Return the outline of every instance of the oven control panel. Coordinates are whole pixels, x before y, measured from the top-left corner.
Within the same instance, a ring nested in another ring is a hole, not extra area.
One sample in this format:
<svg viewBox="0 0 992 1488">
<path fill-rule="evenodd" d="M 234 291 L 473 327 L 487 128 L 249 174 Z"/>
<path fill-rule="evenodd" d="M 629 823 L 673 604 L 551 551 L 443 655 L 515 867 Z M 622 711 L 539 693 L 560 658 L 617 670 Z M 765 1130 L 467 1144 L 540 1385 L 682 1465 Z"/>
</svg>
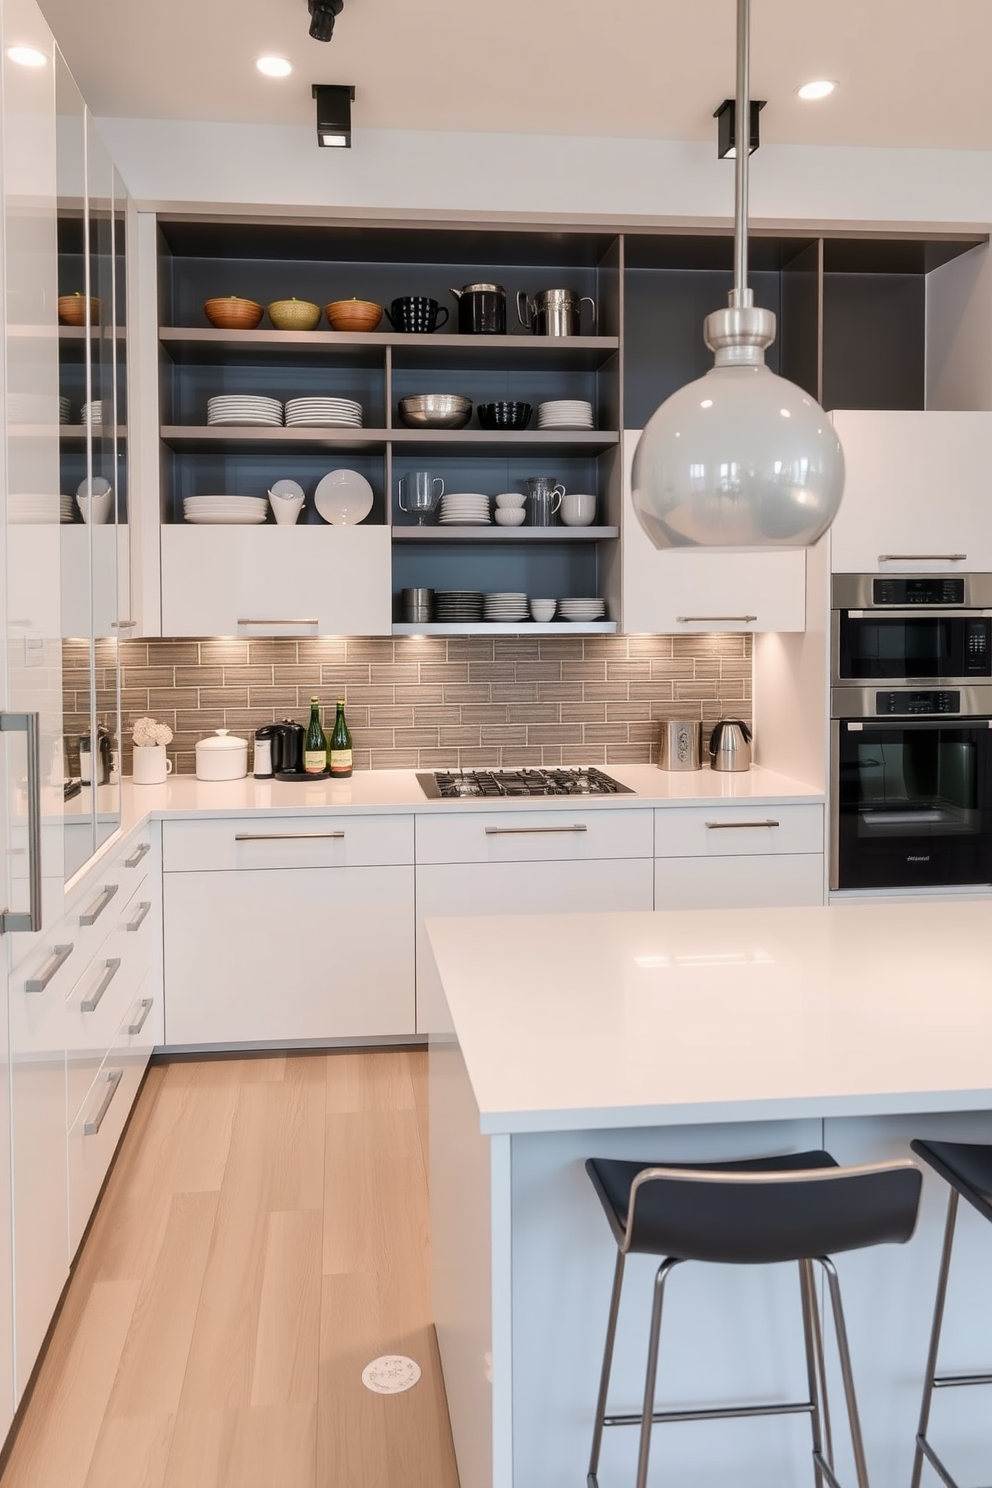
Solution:
<svg viewBox="0 0 992 1488">
<path fill-rule="evenodd" d="M 961 714 L 961 694 L 959 690 L 893 690 L 876 692 L 876 716 L 897 715 L 926 715 Z"/>
<path fill-rule="evenodd" d="M 884 578 L 873 580 L 873 604 L 903 607 L 912 605 L 931 606 L 964 605 L 965 587 L 963 578 L 933 576 L 925 576 L 918 578 Z"/>
</svg>

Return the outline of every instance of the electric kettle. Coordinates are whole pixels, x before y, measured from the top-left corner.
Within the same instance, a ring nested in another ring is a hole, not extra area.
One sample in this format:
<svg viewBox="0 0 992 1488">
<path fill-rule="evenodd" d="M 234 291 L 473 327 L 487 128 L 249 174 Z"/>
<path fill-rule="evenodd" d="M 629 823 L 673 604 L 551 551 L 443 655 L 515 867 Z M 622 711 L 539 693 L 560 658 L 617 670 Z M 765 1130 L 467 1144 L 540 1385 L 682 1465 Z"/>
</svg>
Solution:
<svg viewBox="0 0 992 1488">
<path fill-rule="evenodd" d="M 709 742 L 709 752 L 711 768 L 717 771 L 743 771 L 750 768 L 752 755 L 751 747 L 752 733 L 747 724 L 740 720 L 722 720 L 713 727 Z"/>
</svg>

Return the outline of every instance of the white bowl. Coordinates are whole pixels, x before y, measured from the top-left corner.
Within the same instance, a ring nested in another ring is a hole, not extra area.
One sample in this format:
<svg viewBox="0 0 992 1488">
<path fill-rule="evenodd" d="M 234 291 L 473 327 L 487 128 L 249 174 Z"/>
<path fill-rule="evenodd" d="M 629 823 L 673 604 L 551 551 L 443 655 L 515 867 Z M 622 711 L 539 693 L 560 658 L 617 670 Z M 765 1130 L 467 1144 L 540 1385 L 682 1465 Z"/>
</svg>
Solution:
<svg viewBox="0 0 992 1488">
<path fill-rule="evenodd" d="M 276 496 L 270 490 L 269 495 L 271 508 L 277 524 L 284 525 L 292 525 L 296 523 L 304 504 L 304 497 Z"/>
<path fill-rule="evenodd" d="M 496 505 L 498 509 L 510 509 L 523 508 L 526 500 L 526 495 L 519 493 L 500 493 L 495 498 Z"/>
<path fill-rule="evenodd" d="M 496 523 L 501 526 L 516 527 L 523 524 L 527 513 L 521 508 L 510 508 L 506 507 L 495 510 L 494 518 Z"/>
<path fill-rule="evenodd" d="M 276 481 L 268 491 L 269 497 L 277 497 L 283 499 L 298 499 L 303 500 L 305 494 L 304 489 L 298 482 L 290 479 L 281 479 Z"/>
<path fill-rule="evenodd" d="M 98 476 L 91 479 L 87 477 L 82 480 L 77 488 L 76 497 L 87 498 L 94 497 L 99 498 L 109 494 L 113 488 L 104 477 Z"/>
<path fill-rule="evenodd" d="M 554 615 L 557 601 L 553 599 L 531 599 L 529 605 L 531 615 L 534 622 L 545 623 L 550 622 Z"/>
<path fill-rule="evenodd" d="M 106 524 L 110 519 L 113 508 L 113 493 L 109 489 L 105 494 L 91 497 L 76 495 L 76 503 L 85 522 L 95 524 Z"/>
</svg>

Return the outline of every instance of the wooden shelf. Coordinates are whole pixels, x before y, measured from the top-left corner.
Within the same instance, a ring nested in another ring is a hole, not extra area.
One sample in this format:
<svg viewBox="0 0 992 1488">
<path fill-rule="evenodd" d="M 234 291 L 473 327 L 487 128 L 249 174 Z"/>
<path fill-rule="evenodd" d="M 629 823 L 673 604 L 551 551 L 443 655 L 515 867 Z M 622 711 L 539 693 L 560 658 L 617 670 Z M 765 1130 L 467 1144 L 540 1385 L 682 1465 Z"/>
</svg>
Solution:
<svg viewBox="0 0 992 1488">
<path fill-rule="evenodd" d="M 500 457 L 537 450 L 550 455 L 596 455 L 615 447 L 621 438 L 616 431 L 586 430 L 570 431 L 536 430 L 493 432 L 476 429 L 449 430 L 439 429 L 394 429 L 389 432 L 389 440 L 396 449 L 448 455 L 461 447 L 466 452 Z"/>
<path fill-rule="evenodd" d="M 581 622 L 557 622 L 541 623 L 529 621 L 507 623 L 495 622 L 484 622 L 464 624 L 434 623 L 417 624 L 405 623 L 394 623 L 391 630 L 394 635 L 452 636 L 523 635 L 614 634 L 617 629 L 617 621 Z"/>
<path fill-rule="evenodd" d="M 211 426 L 174 425 L 161 427 L 161 440 L 175 451 L 203 452 L 242 449 L 295 449 L 301 452 L 339 448 L 357 452 L 381 452 L 389 438 L 389 431 L 382 429 L 331 428 L 323 429 L 307 427 L 215 425 Z"/>
<path fill-rule="evenodd" d="M 619 433 L 611 431 L 527 431 L 495 433 L 481 430 L 396 429 L 221 425 L 163 425 L 160 438 L 173 450 L 202 451 L 249 446 L 253 448 L 295 448 L 302 451 L 339 447 L 367 451 L 380 450 L 386 445 L 421 454 L 451 454 L 461 450 L 471 454 L 505 456 L 537 450 L 550 455 L 598 454 L 619 444 Z"/>
<path fill-rule="evenodd" d="M 469 545 L 499 543 L 588 543 L 619 538 L 619 528 L 615 526 L 591 526 L 581 527 L 555 526 L 544 528 L 529 527 L 525 525 L 516 528 L 493 525 L 442 526 L 435 523 L 423 526 L 392 526 L 392 541 L 402 543 L 448 543 L 457 542 Z"/>
</svg>

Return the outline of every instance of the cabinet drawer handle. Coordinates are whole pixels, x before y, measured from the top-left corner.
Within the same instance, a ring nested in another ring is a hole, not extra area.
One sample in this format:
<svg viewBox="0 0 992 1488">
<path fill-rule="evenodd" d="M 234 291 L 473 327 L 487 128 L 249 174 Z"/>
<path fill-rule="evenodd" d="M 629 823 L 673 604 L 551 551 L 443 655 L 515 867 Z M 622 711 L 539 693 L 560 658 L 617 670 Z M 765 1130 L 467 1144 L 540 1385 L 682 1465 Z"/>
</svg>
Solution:
<svg viewBox="0 0 992 1488">
<path fill-rule="evenodd" d="M 56 973 L 72 953 L 73 949 L 73 942 L 55 946 L 53 956 L 42 976 L 27 980 L 24 985 L 25 993 L 39 993 L 44 991 Z"/>
<path fill-rule="evenodd" d="M 318 834 L 304 833 L 248 834 L 236 834 L 234 841 L 239 842 L 264 841 L 303 840 L 307 841 L 320 840 L 341 839 L 345 838 L 345 832 L 341 830 Z"/>
<path fill-rule="evenodd" d="M 264 618 L 238 618 L 237 625 L 244 626 L 277 625 L 310 626 L 315 626 L 319 623 L 317 617 L 266 617 Z"/>
<path fill-rule="evenodd" d="M 775 828 L 780 826 L 780 821 L 772 819 L 750 821 L 705 821 L 706 828 L 711 830 L 734 829 L 763 828 Z"/>
<path fill-rule="evenodd" d="M 878 554 L 878 562 L 930 561 L 965 562 L 968 555 L 964 553 L 931 554 Z"/>
<path fill-rule="evenodd" d="M 124 866 L 130 869 L 136 867 L 147 853 L 151 851 L 151 845 L 149 841 L 138 845 L 133 854 L 125 860 Z"/>
<path fill-rule="evenodd" d="M 132 1023 L 128 1025 L 128 1034 L 132 1036 L 140 1033 L 147 1019 L 154 1004 L 154 998 L 145 998 L 140 1001 L 141 1014 L 137 1022 Z"/>
<path fill-rule="evenodd" d="M 148 901 L 139 903 L 135 917 L 126 926 L 126 932 L 131 933 L 138 931 L 151 909 L 151 902 Z"/>
<path fill-rule="evenodd" d="M 106 960 L 104 973 L 96 987 L 80 1004 L 80 1011 L 85 1012 L 92 1012 L 96 1010 L 105 992 L 119 970 L 121 963 L 120 957 Z"/>
<path fill-rule="evenodd" d="M 677 623 L 683 624 L 690 623 L 738 622 L 747 623 L 757 622 L 757 614 L 740 614 L 738 615 L 682 615 L 676 616 Z"/>
<path fill-rule="evenodd" d="M 488 827 L 484 830 L 486 835 L 555 834 L 566 833 L 585 833 L 589 828 L 584 824 L 574 824 L 567 826 L 543 827 Z"/>
<path fill-rule="evenodd" d="M 136 628 L 138 623 L 136 620 L 130 619 L 128 620 L 122 620 L 111 622 L 111 628 L 116 628 L 122 630 Z"/>
<path fill-rule="evenodd" d="M 79 920 L 80 926 L 90 926 L 96 922 L 118 890 L 119 885 L 106 885 L 87 911 L 80 915 Z"/>
<path fill-rule="evenodd" d="M 110 1070 L 105 1077 L 107 1088 L 96 1114 L 85 1121 L 83 1131 L 85 1136 L 90 1136 L 98 1134 L 119 1086 L 124 1070 Z"/>
</svg>

